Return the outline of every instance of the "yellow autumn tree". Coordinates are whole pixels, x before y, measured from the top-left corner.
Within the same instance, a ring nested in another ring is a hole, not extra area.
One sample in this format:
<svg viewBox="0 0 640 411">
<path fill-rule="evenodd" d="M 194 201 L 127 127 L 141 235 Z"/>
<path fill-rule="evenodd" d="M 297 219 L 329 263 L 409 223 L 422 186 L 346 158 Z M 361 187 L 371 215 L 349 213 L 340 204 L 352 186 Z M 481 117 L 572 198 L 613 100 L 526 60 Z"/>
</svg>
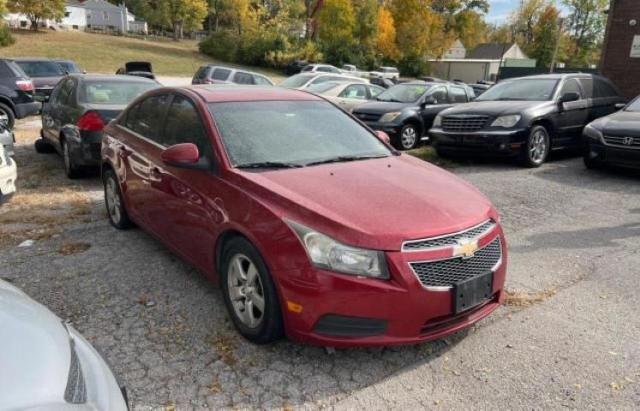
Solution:
<svg viewBox="0 0 640 411">
<path fill-rule="evenodd" d="M 318 17 L 319 37 L 325 56 L 331 61 L 338 64 L 348 63 L 355 43 L 354 32 L 356 26 L 356 22 L 354 10 L 351 0 L 325 0 Z"/>
<path fill-rule="evenodd" d="M 396 43 L 396 32 L 395 23 L 391 12 L 385 7 L 380 7 L 377 18 L 377 29 L 376 46 L 377 52 L 382 54 L 385 58 L 396 61 L 399 57 L 399 52 Z"/>
</svg>

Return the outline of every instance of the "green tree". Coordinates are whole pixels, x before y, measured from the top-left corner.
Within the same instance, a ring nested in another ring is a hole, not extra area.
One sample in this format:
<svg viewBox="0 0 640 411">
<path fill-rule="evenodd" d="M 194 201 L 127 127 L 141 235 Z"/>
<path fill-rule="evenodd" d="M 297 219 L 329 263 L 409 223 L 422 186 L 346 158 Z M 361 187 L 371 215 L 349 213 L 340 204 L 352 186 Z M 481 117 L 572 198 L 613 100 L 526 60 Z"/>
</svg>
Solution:
<svg viewBox="0 0 640 411">
<path fill-rule="evenodd" d="M 152 19 L 152 23 L 171 27 L 173 31 L 174 40 L 182 39 L 184 30 L 195 30 L 202 27 L 202 23 L 208 13 L 208 5 L 206 0 L 157 0 L 155 8 L 151 15 Z"/>
<path fill-rule="evenodd" d="M 337 64 L 341 64 L 350 61 L 353 54 L 353 48 L 355 44 L 354 32 L 356 27 L 356 19 L 353 6 L 351 0 L 325 0 L 324 5 L 318 16 L 318 35 L 326 58 L 331 62 Z"/>
<path fill-rule="evenodd" d="M 483 15 L 473 10 L 464 10 L 455 15 L 455 30 L 458 37 L 465 47 L 466 49 L 471 50 L 481 43 L 486 42 L 489 30 L 489 28 L 483 17 Z"/>
<path fill-rule="evenodd" d="M 524 48 L 529 57 L 536 59 L 538 67 L 550 67 L 557 42 L 560 41 L 562 34 L 559 25 L 559 10 L 553 5 L 549 3 L 539 17 L 533 28 L 533 41 Z"/>
<path fill-rule="evenodd" d="M 31 23 L 31 27 L 34 31 L 38 31 L 38 26 L 41 21 L 48 19 L 60 19 L 64 16 L 65 4 L 65 0 L 7 0 L 7 9 L 12 12 L 25 14 Z"/>
<path fill-rule="evenodd" d="M 549 0 L 523 0 L 519 8 L 511 15 L 512 32 L 516 35 L 518 43 L 522 46 L 524 46 L 530 43 L 534 40 L 534 27 L 547 6 L 549 4 Z"/>
<path fill-rule="evenodd" d="M 562 0 L 569 12 L 567 20 L 565 24 L 568 30 L 570 38 L 573 44 L 573 51 L 570 55 L 570 63 L 575 66 L 581 66 L 597 62 L 600 47 L 603 39 L 606 22 L 606 11 L 609 5 L 609 0 Z"/>
</svg>

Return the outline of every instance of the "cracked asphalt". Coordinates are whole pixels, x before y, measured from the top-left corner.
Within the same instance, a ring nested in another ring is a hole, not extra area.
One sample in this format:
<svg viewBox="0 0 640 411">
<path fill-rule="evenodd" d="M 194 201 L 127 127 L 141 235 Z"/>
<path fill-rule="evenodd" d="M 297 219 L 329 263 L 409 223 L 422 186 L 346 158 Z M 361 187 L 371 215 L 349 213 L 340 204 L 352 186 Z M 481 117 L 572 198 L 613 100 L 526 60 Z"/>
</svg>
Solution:
<svg viewBox="0 0 640 411">
<path fill-rule="evenodd" d="M 95 175 L 72 183 L 62 177 L 62 161 L 54 155 L 37 155 L 31 146 L 38 132 L 37 121 L 22 122 L 17 151 L 21 194 L 0 209 L 2 235 L 11 240 L 0 242 L 0 276 L 13 282 L 64 319 L 69 319 L 102 353 L 128 389 L 134 410 L 167 409 L 245 408 L 428 409 L 640 409 L 640 323 L 638 295 L 640 281 L 640 174 L 618 170 L 588 171 L 577 158 L 558 156 L 537 170 L 522 169 L 507 162 L 457 163 L 452 171 L 484 191 L 500 209 L 510 251 L 507 289 L 546 296 L 531 304 L 505 306 L 473 328 L 441 341 L 406 347 L 339 350 L 329 354 L 323 349 L 284 341 L 268 346 L 254 346 L 238 336 L 229 322 L 219 290 L 140 229 L 123 232 L 114 230 L 106 220 L 100 182 Z M 65 206 L 66 196 L 56 197 L 55 203 L 38 200 L 62 192 L 75 192 L 88 206 L 87 210 Z M 31 216 L 28 221 L 7 221 L 7 214 L 20 212 Z M 64 215 L 64 223 L 42 218 L 55 210 L 54 217 Z M 19 241 L 36 238 L 32 247 L 17 247 Z M 42 231 L 33 224 L 47 225 Z"/>
</svg>

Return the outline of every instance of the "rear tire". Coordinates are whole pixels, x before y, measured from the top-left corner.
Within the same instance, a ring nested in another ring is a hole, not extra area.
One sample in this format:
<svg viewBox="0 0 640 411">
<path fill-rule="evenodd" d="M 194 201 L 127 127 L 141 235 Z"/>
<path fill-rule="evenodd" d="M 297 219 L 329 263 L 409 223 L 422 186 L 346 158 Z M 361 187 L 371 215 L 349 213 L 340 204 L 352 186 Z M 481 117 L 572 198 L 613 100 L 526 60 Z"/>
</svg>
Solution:
<svg viewBox="0 0 640 411">
<path fill-rule="evenodd" d="M 35 150 L 37 153 L 46 154 L 52 153 L 55 151 L 54 147 L 43 138 L 39 138 L 41 139 L 36 140 L 34 144 Z"/>
<path fill-rule="evenodd" d="M 240 236 L 229 241 L 223 248 L 221 261 L 220 282 L 225 303 L 230 316 L 238 332 L 246 339 L 256 344 L 267 344 L 282 338 L 284 331 L 281 308 L 275 285 L 264 261 L 257 249 L 248 241 Z"/>
<path fill-rule="evenodd" d="M 530 168 L 536 168 L 541 166 L 546 160 L 550 150 L 550 138 L 547 129 L 541 125 L 536 125 L 532 127 L 523 150 L 521 154 L 520 161 L 523 166 Z"/>
<path fill-rule="evenodd" d="M 0 103 L 0 119 L 5 119 L 7 123 L 7 126 L 9 130 L 13 130 L 15 123 L 15 115 L 13 111 L 10 107 L 3 103 Z"/>
<path fill-rule="evenodd" d="M 103 182 L 106 208 L 108 217 L 111 224 L 116 228 L 122 230 L 130 228 L 134 225 L 129 217 L 125 206 L 120 188 L 120 185 L 114 171 L 110 168 L 103 171 Z"/>
<path fill-rule="evenodd" d="M 74 179 L 79 178 L 82 174 L 80 168 L 75 164 L 72 156 L 71 155 L 68 143 L 62 139 L 61 144 L 65 174 L 70 179 Z"/>
</svg>

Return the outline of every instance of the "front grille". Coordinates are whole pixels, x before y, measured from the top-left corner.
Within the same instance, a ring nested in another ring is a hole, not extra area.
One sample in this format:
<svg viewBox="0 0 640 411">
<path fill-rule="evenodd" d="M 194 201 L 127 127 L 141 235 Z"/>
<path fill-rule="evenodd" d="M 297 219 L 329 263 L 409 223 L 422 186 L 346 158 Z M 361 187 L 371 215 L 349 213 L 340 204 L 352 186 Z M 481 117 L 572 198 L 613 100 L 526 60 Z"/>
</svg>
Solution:
<svg viewBox="0 0 640 411">
<path fill-rule="evenodd" d="M 493 220 L 488 220 L 481 224 L 466 230 L 457 233 L 431 238 L 418 240 L 408 241 L 403 244 L 402 249 L 404 251 L 417 251 L 435 248 L 447 247 L 452 246 L 456 246 L 458 241 L 462 238 L 474 239 L 489 231 L 495 227 Z"/>
<path fill-rule="evenodd" d="M 375 122 L 379 120 L 381 116 L 380 114 L 371 113 L 355 112 L 353 113 L 356 117 L 364 122 Z"/>
<path fill-rule="evenodd" d="M 640 137 L 624 137 L 604 135 L 604 142 L 610 145 L 628 148 L 640 148 Z"/>
<path fill-rule="evenodd" d="M 485 115 L 471 115 L 457 116 L 454 115 L 450 116 L 443 116 L 441 126 L 444 131 L 451 132 L 471 132 L 483 129 L 487 124 L 489 117 Z"/>
<path fill-rule="evenodd" d="M 474 256 L 466 259 L 460 258 L 453 258 L 439 261 L 410 263 L 410 265 L 424 287 L 452 287 L 457 283 L 490 272 L 501 260 L 502 254 L 500 238 L 498 237 L 482 249 L 478 250 Z"/>
</svg>

